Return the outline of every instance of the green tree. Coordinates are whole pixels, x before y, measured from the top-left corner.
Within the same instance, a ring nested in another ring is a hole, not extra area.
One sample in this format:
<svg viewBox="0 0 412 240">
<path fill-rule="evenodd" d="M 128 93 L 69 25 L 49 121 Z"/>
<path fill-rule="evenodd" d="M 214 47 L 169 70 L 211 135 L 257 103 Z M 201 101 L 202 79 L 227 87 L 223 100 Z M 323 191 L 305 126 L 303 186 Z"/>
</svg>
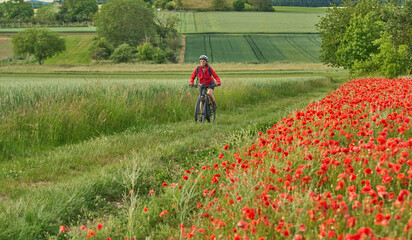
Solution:
<svg viewBox="0 0 412 240">
<path fill-rule="evenodd" d="M 112 44 L 108 42 L 106 38 L 102 37 L 98 37 L 94 38 L 92 43 L 89 49 L 90 54 L 91 58 L 96 60 L 97 61 L 106 59 L 110 59 L 109 58 L 113 52 L 114 47 L 113 46 Z"/>
<path fill-rule="evenodd" d="M 381 22 L 377 13 L 372 11 L 364 16 L 358 15 L 351 18 L 349 27 L 348 27 L 336 53 L 339 65 L 347 69 L 351 69 L 354 63 L 357 61 L 363 62 L 364 61 L 370 60 L 372 54 L 378 53 L 378 46 L 374 42 L 381 37 L 381 35 L 383 32 L 383 23 Z"/>
<path fill-rule="evenodd" d="M 381 2 L 378 0 L 349 0 L 344 2 L 343 7 L 339 7 L 335 6 L 327 10 L 326 16 L 321 18 L 318 24 L 316 25 L 322 40 L 321 49 L 320 60 L 324 63 L 334 67 L 342 67 L 343 54 L 339 59 L 337 53 L 340 48 L 341 54 L 343 51 L 341 45 L 345 43 L 349 40 L 350 36 L 346 33 L 351 24 L 351 19 L 357 16 L 356 24 L 362 21 L 362 18 L 368 14 L 375 13 L 375 15 L 371 15 L 369 21 L 379 18 L 381 10 Z M 352 31 L 357 31 L 353 25 L 356 23 L 352 19 Z M 364 26 L 366 31 L 369 26 Z M 347 40 L 345 42 L 344 39 L 346 35 Z"/>
<path fill-rule="evenodd" d="M 272 8 L 272 4 L 271 0 L 249 0 L 249 3 L 259 11 L 264 11 L 273 12 L 274 10 L 273 6 Z"/>
<path fill-rule="evenodd" d="M 15 21 L 28 22 L 30 19 L 34 14 L 34 10 L 31 4 L 27 2 L 24 2 L 24 0 L 9 0 L 9 1 L 2 3 L 0 6 L 1 11 L 4 19 L 10 21 Z"/>
<path fill-rule="evenodd" d="M 98 5 L 96 1 L 97 0 L 64 0 L 61 6 L 60 13 L 59 17 L 61 21 L 68 22 L 77 22 L 75 21 L 81 22 L 85 21 L 92 20 L 94 16 L 94 14 L 98 12 Z"/>
<path fill-rule="evenodd" d="M 154 21 L 154 15 L 153 10 L 147 8 L 145 3 L 141 0 L 113 0 L 101 7 L 101 11 L 97 15 L 95 21 L 98 36 L 104 37 L 115 46 L 117 46 L 123 43 L 127 43 L 131 46 L 136 46 L 145 41 L 155 41 L 156 35 L 156 25 Z"/>
<path fill-rule="evenodd" d="M 12 40 L 13 46 L 13 50 L 15 55 L 22 55 L 24 56 L 29 55 L 33 55 L 40 65 L 43 64 L 44 60 L 55 55 L 56 54 L 65 50 L 66 48 L 64 39 L 56 33 L 48 29 L 44 28 L 40 28 L 33 27 L 24 30 L 15 35 Z"/>
<path fill-rule="evenodd" d="M 56 22 L 59 12 L 59 8 L 57 5 L 53 4 L 48 4 L 40 8 L 36 11 L 35 17 L 36 21 L 40 22 L 41 23 L 49 23 Z"/>
<path fill-rule="evenodd" d="M 212 0 L 211 8 L 214 10 L 218 10 L 220 11 L 224 10 L 228 10 L 229 8 L 227 4 L 227 1 L 225 0 Z"/>
<path fill-rule="evenodd" d="M 130 62 L 133 58 L 133 54 L 132 52 L 133 48 L 129 45 L 125 43 L 120 45 L 119 45 L 114 51 L 110 58 L 115 63 L 121 63 Z"/>
<path fill-rule="evenodd" d="M 234 0 L 232 4 L 234 10 L 236 11 L 240 11 L 244 10 L 245 6 L 245 0 Z"/>
</svg>

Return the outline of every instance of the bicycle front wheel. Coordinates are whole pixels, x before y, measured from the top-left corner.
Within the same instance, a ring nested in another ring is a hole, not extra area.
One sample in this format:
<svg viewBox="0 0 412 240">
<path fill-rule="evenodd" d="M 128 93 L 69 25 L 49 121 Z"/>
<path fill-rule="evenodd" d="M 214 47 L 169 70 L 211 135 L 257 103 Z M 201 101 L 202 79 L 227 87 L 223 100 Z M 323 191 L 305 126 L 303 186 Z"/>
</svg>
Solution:
<svg viewBox="0 0 412 240">
<path fill-rule="evenodd" d="M 195 106 L 195 122 L 204 122 L 205 120 L 205 116 L 203 112 L 204 106 L 203 108 L 204 104 L 202 104 L 202 100 L 203 99 L 199 98 L 198 99 Z"/>
</svg>

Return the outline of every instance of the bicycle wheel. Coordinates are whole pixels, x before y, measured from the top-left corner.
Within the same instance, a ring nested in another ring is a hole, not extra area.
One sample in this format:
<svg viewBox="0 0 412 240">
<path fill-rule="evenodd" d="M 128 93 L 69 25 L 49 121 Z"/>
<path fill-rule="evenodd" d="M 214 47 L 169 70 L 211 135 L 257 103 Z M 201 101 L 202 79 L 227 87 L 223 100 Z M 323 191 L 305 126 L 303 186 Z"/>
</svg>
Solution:
<svg viewBox="0 0 412 240">
<path fill-rule="evenodd" d="M 203 109 L 205 121 L 208 120 L 206 121 L 210 122 L 210 104 L 209 99 L 207 99 L 204 109 Z"/>
<path fill-rule="evenodd" d="M 213 123 L 215 120 L 216 115 L 216 111 L 217 110 L 213 109 L 213 105 L 211 103 L 209 108 L 210 110 L 210 115 L 211 117 L 210 118 Z"/>
<path fill-rule="evenodd" d="M 201 108 L 202 99 L 199 97 L 196 103 L 195 108 L 195 122 L 203 122 L 205 121 L 205 117 L 203 109 L 204 111 L 205 108 L 203 103 Z"/>
</svg>

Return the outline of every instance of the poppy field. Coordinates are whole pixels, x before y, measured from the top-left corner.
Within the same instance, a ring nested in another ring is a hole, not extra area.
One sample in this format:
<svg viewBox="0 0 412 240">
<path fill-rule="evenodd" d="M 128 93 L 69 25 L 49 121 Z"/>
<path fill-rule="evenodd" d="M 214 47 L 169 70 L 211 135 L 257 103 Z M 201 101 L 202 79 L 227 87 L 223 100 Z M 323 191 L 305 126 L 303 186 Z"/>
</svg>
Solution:
<svg viewBox="0 0 412 240">
<path fill-rule="evenodd" d="M 175 239 L 378 239 L 412 239 L 412 201 L 410 180 L 412 176 L 412 135 L 411 131 L 412 101 L 412 79 L 369 79 L 352 80 L 318 102 L 311 103 L 306 108 L 294 111 L 264 132 L 260 132 L 254 143 L 243 148 L 232 149 L 230 143 L 224 145 L 211 164 L 187 169 L 181 183 L 162 183 L 166 190 L 176 200 L 170 209 L 163 209 L 159 214 L 167 220 L 167 214 L 181 216 L 192 216 L 180 224 L 179 235 Z"/>
</svg>

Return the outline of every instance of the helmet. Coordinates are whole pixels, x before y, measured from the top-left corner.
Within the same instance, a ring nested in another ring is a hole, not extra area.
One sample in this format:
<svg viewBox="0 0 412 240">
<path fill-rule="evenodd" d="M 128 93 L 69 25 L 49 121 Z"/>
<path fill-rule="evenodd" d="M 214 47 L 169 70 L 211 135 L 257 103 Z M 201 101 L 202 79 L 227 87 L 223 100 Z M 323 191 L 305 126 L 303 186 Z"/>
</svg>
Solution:
<svg viewBox="0 0 412 240">
<path fill-rule="evenodd" d="M 201 55 L 199 58 L 199 60 L 203 60 L 201 59 L 208 61 L 208 57 L 205 55 Z"/>
</svg>

